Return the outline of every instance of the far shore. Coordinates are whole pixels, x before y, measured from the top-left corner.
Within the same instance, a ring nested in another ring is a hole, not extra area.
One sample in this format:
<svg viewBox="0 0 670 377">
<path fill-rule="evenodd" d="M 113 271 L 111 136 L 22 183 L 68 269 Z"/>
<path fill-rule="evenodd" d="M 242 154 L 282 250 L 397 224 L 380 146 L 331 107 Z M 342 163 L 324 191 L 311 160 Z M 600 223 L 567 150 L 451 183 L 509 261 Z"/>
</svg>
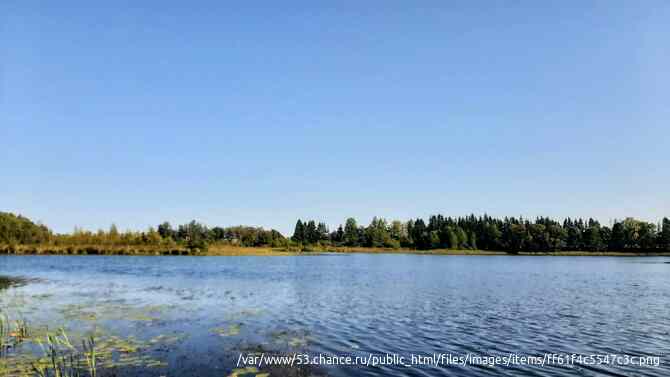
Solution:
<svg viewBox="0 0 670 377">
<path fill-rule="evenodd" d="M 61 246 L 49 245 L 0 245 L 0 255 L 113 255 L 136 256 L 167 256 L 172 255 L 201 256 L 305 256 L 325 254 L 404 254 L 427 255 L 480 256 L 603 256 L 615 257 L 670 256 L 670 252 L 648 252 L 578 251 L 536 252 L 528 252 L 510 253 L 502 251 L 437 249 L 427 250 L 355 247 L 331 247 L 307 248 L 303 250 L 294 250 L 283 248 L 261 247 L 248 247 L 228 245 L 212 245 L 205 251 L 191 251 L 184 249 L 162 249 L 151 246 L 125 246 L 91 245 Z"/>
</svg>

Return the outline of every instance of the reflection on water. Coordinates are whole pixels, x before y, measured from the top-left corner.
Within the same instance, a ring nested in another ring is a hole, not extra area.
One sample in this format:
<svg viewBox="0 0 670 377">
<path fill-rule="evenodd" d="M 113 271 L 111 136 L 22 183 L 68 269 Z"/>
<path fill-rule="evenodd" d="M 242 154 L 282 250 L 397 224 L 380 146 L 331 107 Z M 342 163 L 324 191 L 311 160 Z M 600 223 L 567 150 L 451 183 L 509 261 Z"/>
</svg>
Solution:
<svg viewBox="0 0 670 377">
<path fill-rule="evenodd" d="M 109 356 L 109 366 L 122 375 L 174 375 L 223 376 L 237 373 L 241 375 L 297 375 L 371 376 L 394 375 L 419 376 L 435 375 L 474 376 L 664 375 L 670 372 L 665 356 L 670 350 L 670 269 L 663 258 L 548 257 L 384 255 L 353 255 L 308 257 L 124 257 L 0 256 L 0 275 L 31 278 L 28 285 L 0 277 L 0 308 L 6 313 L 26 319 L 38 332 L 63 326 L 73 338 L 83 338 L 94 333 Z M 654 368 L 598 365 L 586 367 L 530 366 L 518 367 L 430 366 L 409 368 L 400 366 L 303 368 L 245 371 L 236 367 L 239 353 L 285 353 L 301 352 L 359 356 L 388 353 L 407 355 L 441 353 L 494 355 L 555 353 L 661 355 L 661 365 Z"/>
</svg>

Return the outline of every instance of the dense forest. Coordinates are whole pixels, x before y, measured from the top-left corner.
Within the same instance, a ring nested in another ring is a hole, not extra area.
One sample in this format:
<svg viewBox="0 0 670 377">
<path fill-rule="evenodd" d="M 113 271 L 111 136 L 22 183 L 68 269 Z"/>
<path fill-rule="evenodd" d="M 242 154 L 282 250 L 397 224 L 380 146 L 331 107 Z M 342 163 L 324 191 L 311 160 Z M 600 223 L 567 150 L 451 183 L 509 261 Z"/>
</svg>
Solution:
<svg viewBox="0 0 670 377">
<path fill-rule="evenodd" d="M 0 212 L 0 245 L 25 245 L 46 244 L 56 246 L 70 246 L 133 247 L 152 246 L 167 249 L 173 249 L 182 247 L 192 251 L 206 251 L 209 245 L 219 243 L 224 244 L 255 247 L 257 246 L 284 247 L 288 246 L 289 241 L 276 230 L 266 230 L 259 227 L 241 226 L 225 227 L 208 227 L 195 221 L 174 227 L 170 223 L 166 222 L 142 232 L 132 231 L 119 231 L 114 224 L 107 230 L 99 230 L 95 232 L 77 228 L 70 234 L 55 234 L 43 225 L 36 224 L 23 216 Z"/>
<path fill-rule="evenodd" d="M 45 226 L 40 224 L 36 224 L 29 219 L 19 215 L 15 215 L 10 213 L 0 212 L 0 244 L 10 244 L 14 243 L 19 244 L 33 244 L 47 242 L 52 236 L 51 231 Z"/>
<path fill-rule="evenodd" d="M 292 238 L 294 242 L 309 244 L 319 243 L 340 246 L 365 247 L 408 248 L 423 250 L 438 249 L 466 249 L 517 252 L 588 251 L 670 251 L 670 220 L 665 217 L 659 225 L 630 218 L 620 221 L 614 221 L 612 227 L 604 226 L 594 219 L 566 219 L 561 222 L 545 217 L 538 218 L 533 221 L 515 217 L 495 218 L 486 215 L 478 217 L 474 215 L 455 218 L 436 215 L 430 217 L 427 222 L 422 219 L 411 220 L 405 223 L 398 221 L 387 222 L 383 219 L 375 217 L 368 226 L 359 226 L 354 218 L 347 219 L 344 226 L 339 226 L 336 231 L 329 232 L 324 223 L 298 220 Z"/>
<path fill-rule="evenodd" d="M 174 227 L 166 222 L 142 232 L 130 231 L 120 232 L 114 224 L 107 230 L 89 231 L 77 228 L 70 234 L 56 234 L 43 225 L 35 223 L 23 216 L 0 212 L 0 245 L 8 246 L 9 251 L 15 245 L 91 246 L 110 247 L 155 247 L 168 250 L 180 248 L 195 252 L 206 251 L 210 245 L 223 245 L 257 247 L 261 246 L 297 250 L 327 249 L 331 247 L 413 249 L 422 250 L 443 249 L 505 251 L 511 253 L 528 252 L 583 251 L 651 252 L 670 251 L 670 219 L 664 218 L 658 225 L 630 218 L 613 222 L 611 227 L 604 226 L 594 219 L 566 219 L 561 222 L 543 217 L 532 220 L 511 217 L 497 218 L 487 216 L 447 217 L 440 215 L 431 216 L 428 220 L 390 221 L 375 217 L 368 226 L 360 226 L 355 219 L 351 218 L 331 232 L 323 222 L 297 220 L 292 238 L 286 238 L 278 231 L 249 226 L 209 227 L 195 221 Z"/>
</svg>

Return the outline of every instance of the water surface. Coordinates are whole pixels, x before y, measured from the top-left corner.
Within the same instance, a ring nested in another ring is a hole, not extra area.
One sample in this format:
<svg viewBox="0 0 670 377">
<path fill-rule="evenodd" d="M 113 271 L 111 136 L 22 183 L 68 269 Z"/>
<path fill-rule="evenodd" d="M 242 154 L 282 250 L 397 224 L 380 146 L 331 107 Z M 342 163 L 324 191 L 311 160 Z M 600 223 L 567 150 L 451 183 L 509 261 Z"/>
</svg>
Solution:
<svg viewBox="0 0 670 377">
<path fill-rule="evenodd" d="M 643 368 L 632 366 L 527 366 L 523 367 L 429 366 L 325 367 L 296 373 L 341 376 L 433 376 L 522 376 L 670 375 L 667 355 L 670 350 L 670 267 L 664 258 L 382 255 L 352 254 L 293 257 L 152 257 L 98 256 L 0 256 L 0 275 L 30 279 L 29 283 L 0 290 L 0 306 L 3 310 L 26 319 L 31 324 L 53 327 L 64 326 L 73 333 L 93 332 L 137 342 L 136 346 L 153 360 L 117 372 L 151 376 L 226 376 L 235 368 L 239 352 L 269 352 L 347 355 L 392 354 L 408 355 L 438 353 L 496 355 L 516 354 L 537 355 L 548 353 L 660 355 L 660 366 Z"/>
</svg>

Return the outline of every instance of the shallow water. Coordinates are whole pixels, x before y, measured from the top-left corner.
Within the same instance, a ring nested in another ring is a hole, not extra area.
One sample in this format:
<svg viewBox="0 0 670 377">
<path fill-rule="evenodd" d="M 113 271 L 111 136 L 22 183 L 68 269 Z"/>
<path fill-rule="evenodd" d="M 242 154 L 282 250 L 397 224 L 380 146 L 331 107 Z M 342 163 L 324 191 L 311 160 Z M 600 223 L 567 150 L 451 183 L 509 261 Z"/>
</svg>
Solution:
<svg viewBox="0 0 670 377">
<path fill-rule="evenodd" d="M 351 254 L 291 257 L 158 257 L 72 256 L 0 256 L 0 275 L 31 279 L 29 283 L 0 290 L 0 309 L 26 319 L 31 326 L 65 327 L 74 334 L 94 333 L 133 343 L 146 362 L 126 363 L 115 372 L 120 374 L 156 376 L 226 376 L 235 369 L 240 352 L 269 352 L 364 356 L 390 353 L 409 358 L 411 354 L 494 355 L 592 354 L 645 355 L 660 356 L 660 366 L 644 367 L 630 365 L 460 366 L 451 365 L 411 367 L 395 365 L 322 367 L 296 373 L 341 376 L 378 375 L 521 376 L 670 375 L 670 273 L 666 258 L 381 255 Z M 285 375 L 289 370 L 270 370 L 271 375 Z"/>
</svg>

